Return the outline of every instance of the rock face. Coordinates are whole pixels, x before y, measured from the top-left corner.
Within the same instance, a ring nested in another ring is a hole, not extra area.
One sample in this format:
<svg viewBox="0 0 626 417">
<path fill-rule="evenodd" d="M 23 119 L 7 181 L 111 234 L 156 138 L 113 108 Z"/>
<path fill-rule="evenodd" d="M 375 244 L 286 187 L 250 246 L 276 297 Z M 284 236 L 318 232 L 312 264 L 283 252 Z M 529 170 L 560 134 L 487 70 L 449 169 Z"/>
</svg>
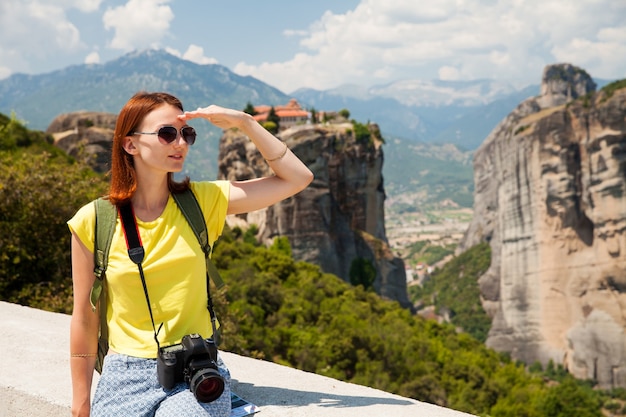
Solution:
<svg viewBox="0 0 626 417">
<path fill-rule="evenodd" d="M 117 115 L 99 112 L 85 112 L 67 113 L 56 117 L 49 126 L 46 132 L 52 134 L 55 140 L 55 145 L 62 149 L 74 158 L 85 161 L 96 171 L 101 173 L 106 172 L 110 169 L 110 158 L 112 141 Z"/>
<path fill-rule="evenodd" d="M 266 241 L 278 236 L 286 236 L 290 241 L 295 258 L 317 264 L 326 272 L 333 273 L 350 283 L 350 269 L 357 262 L 369 262 L 376 268 L 376 277 L 373 285 L 377 293 L 387 298 L 399 301 L 405 307 L 410 306 L 406 290 L 406 275 L 403 261 L 391 254 L 385 233 L 384 220 L 384 192 L 382 174 L 383 154 L 380 140 L 363 141 L 355 139 L 352 123 L 325 126 L 315 125 L 296 126 L 281 132 L 279 136 L 289 147 L 314 173 L 315 179 L 307 189 L 295 196 L 268 208 L 242 217 L 246 222 L 259 225 L 259 236 Z M 219 178 L 233 180 L 254 178 L 269 174 L 269 168 L 249 139 L 237 131 L 227 131 L 221 139 L 219 162 Z M 369 130 L 377 128 L 373 124 Z"/>
<path fill-rule="evenodd" d="M 596 85 L 588 74 L 584 70 L 569 64 L 549 65 L 544 70 L 541 87 L 541 94 L 537 99 L 542 108 L 547 108 L 561 105 L 579 97 L 582 97 L 590 92 L 595 91 Z"/>
<path fill-rule="evenodd" d="M 495 128 L 475 154 L 475 214 L 460 249 L 464 250 L 482 241 L 489 241 L 492 249 L 492 266 L 479 280 L 483 306 L 493 319 L 487 345 L 497 350 L 510 352 L 514 358 L 530 364 L 534 362 L 563 364 L 575 377 L 595 379 L 601 387 L 626 386 L 626 358 L 624 330 L 626 319 L 626 89 L 595 93 L 595 84 L 583 70 L 565 64 L 546 67 L 540 96 L 525 100 Z"/>
</svg>

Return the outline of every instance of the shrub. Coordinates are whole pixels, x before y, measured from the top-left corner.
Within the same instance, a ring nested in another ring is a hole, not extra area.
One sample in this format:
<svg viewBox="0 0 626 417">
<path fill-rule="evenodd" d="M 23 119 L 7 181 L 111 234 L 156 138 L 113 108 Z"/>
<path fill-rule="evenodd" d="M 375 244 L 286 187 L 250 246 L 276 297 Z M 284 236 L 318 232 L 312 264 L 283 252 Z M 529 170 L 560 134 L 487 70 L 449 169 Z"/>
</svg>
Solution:
<svg viewBox="0 0 626 417">
<path fill-rule="evenodd" d="M 106 184 L 102 177 L 95 174 L 90 168 L 76 163 L 59 149 L 52 146 L 50 138 L 42 132 L 28 130 L 15 119 L 0 115 L 0 164 L 3 168 L 0 172 L 0 299 L 12 302 L 55 311 L 71 312 L 70 235 L 66 222 L 84 204 L 105 192 Z"/>
</svg>

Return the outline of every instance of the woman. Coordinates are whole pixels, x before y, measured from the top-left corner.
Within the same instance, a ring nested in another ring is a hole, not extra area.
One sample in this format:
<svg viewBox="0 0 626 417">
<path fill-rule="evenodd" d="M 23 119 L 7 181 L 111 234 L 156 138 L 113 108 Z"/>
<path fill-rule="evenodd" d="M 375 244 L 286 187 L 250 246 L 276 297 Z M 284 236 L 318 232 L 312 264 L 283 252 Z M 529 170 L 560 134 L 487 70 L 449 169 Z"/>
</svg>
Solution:
<svg viewBox="0 0 626 417">
<path fill-rule="evenodd" d="M 163 324 L 157 335 L 161 346 L 178 345 L 184 335 L 196 333 L 207 339 L 212 335 L 206 301 L 205 261 L 199 245 L 188 245 L 184 242 L 198 242 L 169 194 L 191 188 L 201 207 L 207 224 L 209 242 L 212 246 L 222 232 L 226 215 L 249 212 L 266 207 L 301 191 L 313 180 L 312 173 L 283 143 L 264 129 L 249 114 L 213 105 L 185 113 L 180 100 L 168 94 L 141 92 L 132 97 L 120 112 L 114 133 L 109 199 L 114 205 L 130 202 L 134 211 L 140 237 L 146 252 L 142 265 L 156 326 Z M 70 333 L 71 369 L 73 393 L 72 416 L 230 416 L 229 373 L 222 361 L 218 359 L 219 371 L 227 383 L 222 396 L 213 402 L 199 403 L 183 381 L 168 391 L 159 385 L 156 369 L 157 349 L 145 295 L 136 265 L 130 261 L 119 219 L 111 245 L 107 273 L 107 318 L 110 347 L 92 404 L 90 394 L 97 349 L 99 319 L 90 306 L 90 292 L 95 279 L 93 258 L 95 213 L 92 203 L 82 207 L 68 223 L 72 234 L 72 266 L 74 302 Z M 187 120 L 202 118 L 223 129 L 238 128 L 250 138 L 276 175 L 246 181 L 174 182 L 173 173 L 181 171 L 190 146 L 195 140 L 195 130 L 187 125 Z"/>
</svg>

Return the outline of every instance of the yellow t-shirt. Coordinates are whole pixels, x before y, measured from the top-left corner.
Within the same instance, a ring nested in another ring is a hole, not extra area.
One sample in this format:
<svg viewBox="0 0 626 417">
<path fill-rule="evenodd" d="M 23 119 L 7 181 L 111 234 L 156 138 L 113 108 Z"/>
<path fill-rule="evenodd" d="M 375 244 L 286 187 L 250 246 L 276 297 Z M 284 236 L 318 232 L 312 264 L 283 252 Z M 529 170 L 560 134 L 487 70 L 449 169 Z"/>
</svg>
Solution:
<svg viewBox="0 0 626 417">
<path fill-rule="evenodd" d="M 160 218 L 150 222 L 137 221 L 140 236 L 146 254 L 142 263 L 156 328 L 163 324 L 158 336 L 161 347 L 179 343 L 184 335 L 196 333 L 209 338 L 212 333 L 207 305 L 206 268 L 204 255 L 193 231 L 171 196 Z M 107 306 L 107 318 L 110 348 L 117 352 L 137 357 L 156 358 L 157 350 L 151 320 L 137 265 L 130 260 L 120 222 L 118 218 L 110 250 L 106 274 Z M 192 182 L 191 187 L 199 203 L 206 221 L 211 247 L 223 231 L 227 211 L 230 186 L 228 181 Z M 70 229 L 92 253 L 94 248 L 95 206 L 91 203 L 81 208 L 68 223 Z"/>
</svg>

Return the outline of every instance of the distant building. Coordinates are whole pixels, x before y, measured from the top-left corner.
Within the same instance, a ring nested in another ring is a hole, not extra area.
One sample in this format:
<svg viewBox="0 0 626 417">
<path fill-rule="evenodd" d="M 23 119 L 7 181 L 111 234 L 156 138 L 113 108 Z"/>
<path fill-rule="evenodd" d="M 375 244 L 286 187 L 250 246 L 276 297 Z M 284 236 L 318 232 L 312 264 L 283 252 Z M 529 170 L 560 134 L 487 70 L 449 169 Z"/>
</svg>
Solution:
<svg viewBox="0 0 626 417">
<path fill-rule="evenodd" d="M 287 105 L 282 105 L 274 106 L 274 110 L 279 119 L 279 129 L 284 130 L 298 124 L 308 123 L 310 118 L 309 112 L 301 108 L 301 107 L 297 100 L 292 98 Z M 254 118 L 260 123 L 267 121 L 272 106 L 264 105 L 254 107 L 255 113 Z"/>
<path fill-rule="evenodd" d="M 411 267 L 407 265 L 406 269 L 405 267 L 406 280 L 407 284 L 412 282 L 415 280 L 415 276 L 414 271 Z"/>
<path fill-rule="evenodd" d="M 415 267 L 415 269 L 411 269 L 410 271 L 412 274 L 412 279 L 409 279 L 409 268 L 411 267 L 407 267 L 407 284 L 414 285 L 418 285 L 422 286 L 427 280 L 429 280 L 434 269 L 433 267 L 426 264 L 419 262 Z"/>
</svg>

